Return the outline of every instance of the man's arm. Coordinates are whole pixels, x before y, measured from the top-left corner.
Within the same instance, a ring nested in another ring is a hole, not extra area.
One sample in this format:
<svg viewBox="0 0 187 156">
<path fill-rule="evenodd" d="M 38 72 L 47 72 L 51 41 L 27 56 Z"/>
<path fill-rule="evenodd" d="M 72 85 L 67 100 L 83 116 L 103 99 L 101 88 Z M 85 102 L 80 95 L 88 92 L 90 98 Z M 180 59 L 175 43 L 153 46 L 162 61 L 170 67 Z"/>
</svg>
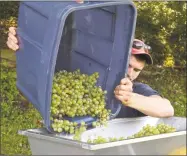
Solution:
<svg viewBox="0 0 187 156">
<path fill-rule="evenodd" d="M 174 110 L 171 104 L 170 105 L 170 101 L 157 95 L 146 96 L 138 94 L 139 93 L 133 93 L 132 86 L 132 82 L 127 78 L 126 78 L 122 80 L 119 86 L 117 86 L 114 92 L 117 99 L 121 101 L 122 101 L 123 104 L 127 106 L 135 109 L 147 115 L 155 117 L 169 117 L 174 115 Z"/>
<path fill-rule="evenodd" d="M 150 116 L 157 117 L 161 117 L 159 118 L 166 117 L 170 117 L 174 115 L 174 110 L 169 100 L 161 97 L 157 95 L 153 95 L 148 97 L 146 96 L 141 95 L 136 93 L 132 93 L 132 95 L 128 102 L 124 103 L 126 105 L 132 108 L 136 109 L 145 114 Z"/>
</svg>

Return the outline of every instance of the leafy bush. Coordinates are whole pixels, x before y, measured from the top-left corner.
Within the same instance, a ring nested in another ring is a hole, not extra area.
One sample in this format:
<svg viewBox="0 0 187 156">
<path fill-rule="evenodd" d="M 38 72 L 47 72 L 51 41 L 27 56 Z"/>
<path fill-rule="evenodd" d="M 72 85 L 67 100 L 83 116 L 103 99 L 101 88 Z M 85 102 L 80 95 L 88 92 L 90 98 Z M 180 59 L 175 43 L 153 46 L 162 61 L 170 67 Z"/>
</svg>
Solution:
<svg viewBox="0 0 187 156">
<path fill-rule="evenodd" d="M 20 96 L 15 84 L 16 76 L 16 72 L 14 68 L 11 68 L 7 65 L 9 65 L 8 62 L 4 61 L 2 61 L 1 64 L 1 85 L 2 83 L 1 88 L 1 93 L 0 97 L 1 101 L 11 102 L 18 101 L 18 99 L 22 96 Z"/>
<path fill-rule="evenodd" d="M 41 126 L 37 120 L 41 120 L 41 117 L 39 113 L 34 109 L 32 105 L 27 102 L 19 93 L 16 87 L 16 72 L 14 68 L 9 67 L 7 62 L 4 61 L 0 63 L 1 69 L 1 76 L 0 80 L 1 88 L 1 94 L 0 98 L 1 106 L 1 150 L 2 154 L 11 155 L 9 154 L 14 154 L 30 155 L 31 153 L 28 142 L 26 137 L 19 135 L 18 136 L 18 131 L 23 129 L 36 128 L 41 127 Z"/>
<path fill-rule="evenodd" d="M 17 20 L 18 12 L 19 2 L 7 1 L 1 1 L 0 4 L 0 32 L 1 36 L 0 41 L 0 46 L 1 48 L 5 48 L 6 46 L 6 42 L 8 29 L 10 26 L 14 26 L 17 27 Z"/>
<path fill-rule="evenodd" d="M 177 70 L 172 68 L 158 68 L 154 66 L 150 66 L 145 68 L 145 71 L 142 72 L 139 78 L 139 81 L 149 84 L 150 86 L 156 90 L 164 97 L 170 100 L 170 101 L 174 108 L 175 112 L 175 116 L 186 117 L 186 107 L 187 103 L 186 98 L 186 74 L 184 70 L 182 71 Z"/>
<path fill-rule="evenodd" d="M 140 39 L 144 39 L 146 43 L 148 43 L 152 48 L 152 55 L 156 64 L 163 65 L 164 61 L 168 58 L 169 55 L 172 56 L 175 66 L 180 66 L 185 67 L 186 63 L 186 50 L 186 2 L 178 1 L 146 1 L 148 2 L 142 1 L 136 1 L 135 3 L 138 12 L 137 16 L 136 37 Z"/>
</svg>

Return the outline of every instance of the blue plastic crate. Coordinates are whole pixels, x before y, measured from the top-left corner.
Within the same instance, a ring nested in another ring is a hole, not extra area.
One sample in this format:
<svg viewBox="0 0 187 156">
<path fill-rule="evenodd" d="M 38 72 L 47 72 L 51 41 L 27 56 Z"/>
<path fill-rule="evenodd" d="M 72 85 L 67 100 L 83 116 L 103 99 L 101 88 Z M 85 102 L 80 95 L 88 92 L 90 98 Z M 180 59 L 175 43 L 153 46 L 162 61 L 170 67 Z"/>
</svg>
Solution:
<svg viewBox="0 0 187 156">
<path fill-rule="evenodd" d="M 17 69 L 17 87 L 23 94 L 38 110 L 43 118 L 46 127 L 50 132 L 50 113 L 51 97 L 53 78 L 55 72 L 61 70 L 73 71 L 80 68 L 81 73 L 91 74 L 94 72 L 99 72 L 100 76 L 98 81 L 98 85 L 102 86 L 103 89 L 107 90 L 107 107 L 112 110 L 113 117 L 115 117 L 121 108 L 121 103 L 114 98 L 113 91 L 116 86 L 124 76 L 127 70 L 128 60 L 134 35 L 137 14 L 136 9 L 132 2 L 125 0 L 127 1 L 95 2 L 84 2 L 82 5 L 75 2 L 64 2 L 20 2 L 18 25 L 18 33 L 20 48 L 16 53 Z M 83 120 L 89 123 L 96 119 L 89 117 L 84 117 Z M 75 118 L 73 120 L 79 120 L 83 118 Z"/>
</svg>

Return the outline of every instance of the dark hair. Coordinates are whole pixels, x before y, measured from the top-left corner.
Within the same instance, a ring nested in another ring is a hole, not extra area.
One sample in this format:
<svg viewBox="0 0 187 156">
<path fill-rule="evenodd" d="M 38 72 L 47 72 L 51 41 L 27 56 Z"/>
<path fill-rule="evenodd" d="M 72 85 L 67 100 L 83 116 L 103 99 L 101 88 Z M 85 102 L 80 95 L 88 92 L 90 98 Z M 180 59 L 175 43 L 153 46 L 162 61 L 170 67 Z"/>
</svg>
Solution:
<svg viewBox="0 0 187 156">
<path fill-rule="evenodd" d="M 141 54 L 137 54 L 132 56 L 136 56 L 134 57 L 139 61 L 145 62 L 144 61 L 146 62 L 147 61 L 147 57 L 145 55 Z"/>
</svg>

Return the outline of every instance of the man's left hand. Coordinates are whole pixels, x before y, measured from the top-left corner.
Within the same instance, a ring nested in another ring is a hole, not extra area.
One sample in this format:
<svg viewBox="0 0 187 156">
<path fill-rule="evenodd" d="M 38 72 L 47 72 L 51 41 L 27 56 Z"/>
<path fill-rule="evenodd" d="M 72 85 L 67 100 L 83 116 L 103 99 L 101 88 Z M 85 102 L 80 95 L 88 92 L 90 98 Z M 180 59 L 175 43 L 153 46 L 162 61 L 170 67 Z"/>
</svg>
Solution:
<svg viewBox="0 0 187 156">
<path fill-rule="evenodd" d="M 117 86 L 114 91 L 115 97 L 123 103 L 123 104 L 128 105 L 128 102 L 129 104 L 131 98 L 133 94 L 133 87 L 132 89 L 133 85 L 132 82 L 127 78 L 125 78 L 121 80 L 120 85 Z"/>
</svg>

